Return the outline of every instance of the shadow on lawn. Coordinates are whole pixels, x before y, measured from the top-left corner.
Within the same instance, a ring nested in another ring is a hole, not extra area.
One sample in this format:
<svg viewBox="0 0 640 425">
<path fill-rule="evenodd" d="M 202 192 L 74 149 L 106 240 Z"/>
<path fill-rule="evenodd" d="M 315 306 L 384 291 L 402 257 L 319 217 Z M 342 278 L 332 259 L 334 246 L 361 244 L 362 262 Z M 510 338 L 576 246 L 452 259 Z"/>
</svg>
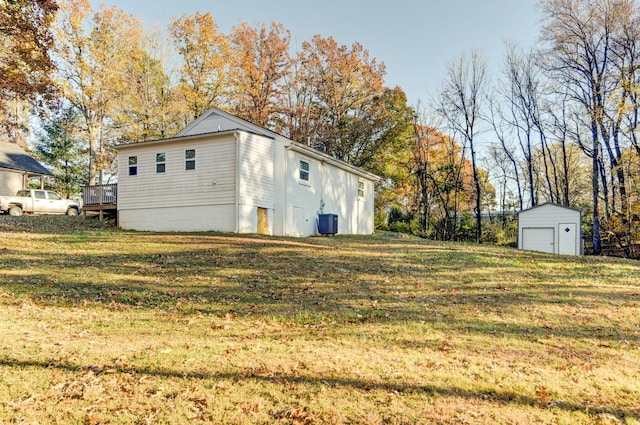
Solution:
<svg viewBox="0 0 640 425">
<path fill-rule="evenodd" d="M 640 285 L 635 281 L 608 291 L 592 277 L 599 274 L 604 282 L 615 269 L 598 269 L 598 265 L 580 258 L 567 258 L 505 249 L 416 241 L 402 241 L 360 237 L 316 238 L 277 238 L 242 235 L 203 234 L 157 234 L 131 232 L 124 237 L 108 233 L 96 235 L 68 234 L 49 236 L 57 248 L 24 251 L 0 250 L 0 269 L 8 271 L 0 275 L 0 288 L 18 297 L 26 297 L 42 305 L 66 305 L 79 306 L 97 304 L 116 309 L 128 308 L 151 309 L 187 314 L 255 316 L 276 316 L 286 320 L 312 320 L 330 316 L 339 321 L 369 322 L 408 321 L 438 322 L 437 314 L 442 314 L 452 330 L 511 335 L 532 334 L 619 340 L 635 338 L 615 328 L 586 324 L 570 326 L 566 323 L 554 329 L 533 323 L 525 329 L 489 321 L 486 313 L 519 309 L 533 305 L 623 305 L 640 302 Z M 77 247 L 70 254 L 63 249 L 70 246 Z M 457 318 L 459 312 L 475 320 Z M 128 241 L 142 253 L 134 252 Z"/>
<path fill-rule="evenodd" d="M 436 386 L 425 383 L 421 385 L 412 385 L 365 381 L 348 377 L 318 377 L 298 375 L 274 374 L 263 374 L 249 369 L 231 373 L 190 372 L 182 370 L 156 369 L 128 367 L 123 368 L 116 365 L 104 366 L 86 366 L 65 362 L 10 359 L 12 358 L 0 358 L 0 366 L 15 368 L 34 368 L 57 369 L 71 372 L 90 371 L 97 375 L 117 373 L 143 375 L 170 379 L 227 380 L 236 382 L 244 380 L 253 380 L 275 385 L 299 384 L 316 386 L 320 385 L 364 391 L 381 390 L 387 392 L 409 393 L 418 394 L 423 393 L 427 396 L 448 397 L 455 397 L 484 402 L 496 402 L 530 407 L 556 409 L 572 412 L 581 412 L 591 416 L 602 414 L 611 414 L 624 421 L 628 419 L 640 419 L 640 412 L 632 409 L 620 409 L 604 406 L 590 406 L 568 401 L 556 400 L 545 401 L 524 395 L 506 391 L 472 391 L 460 388 Z"/>
</svg>

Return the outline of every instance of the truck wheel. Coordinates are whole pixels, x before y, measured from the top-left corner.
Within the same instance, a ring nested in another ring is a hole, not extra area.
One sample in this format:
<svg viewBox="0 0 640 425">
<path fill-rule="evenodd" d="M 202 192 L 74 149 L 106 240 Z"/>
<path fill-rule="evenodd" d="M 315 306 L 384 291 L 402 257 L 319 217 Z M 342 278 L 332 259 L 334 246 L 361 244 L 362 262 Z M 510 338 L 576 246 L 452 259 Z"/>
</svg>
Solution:
<svg viewBox="0 0 640 425">
<path fill-rule="evenodd" d="M 21 216 L 23 213 L 21 207 L 16 205 L 17 206 L 14 206 L 10 207 L 8 211 L 10 216 Z"/>
<path fill-rule="evenodd" d="M 77 209 L 75 208 L 69 208 L 66 214 L 69 216 L 78 216 L 79 214 Z"/>
</svg>

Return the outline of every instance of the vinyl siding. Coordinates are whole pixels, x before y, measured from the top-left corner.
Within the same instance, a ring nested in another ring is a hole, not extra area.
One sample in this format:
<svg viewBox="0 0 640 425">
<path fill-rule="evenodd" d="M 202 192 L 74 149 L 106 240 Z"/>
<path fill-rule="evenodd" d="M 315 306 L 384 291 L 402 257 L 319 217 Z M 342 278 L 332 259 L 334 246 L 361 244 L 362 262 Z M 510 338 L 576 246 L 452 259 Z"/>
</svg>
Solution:
<svg viewBox="0 0 640 425">
<path fill-rule="evenodd" d="M 274 162 L 275 158 L 275 142 L 271 139 L 248 133 L 243 133 L 240 138 L 239 161 L 240 166 L 239 179 L 239 204 L 273 209 L 275 201 L 274 193 L 275 191 L 275 166 Z"/>
<path fill-rule="evenodd" d="M 133 209 L 141 210 L 149 208 L 175 208 L 179 207 L 234 204 L 236 195 L 236 142 L 234 137 L 223 140 L 210 140 L 204 139 L 179 143 L 134 147 L 121 150 L 119 154 L 119 190 L 118 209 L 122 211 Z M 196 170 L 185 170 L 185 153 L 186 149 L 196 149 Z M 156 153 L 166 153 L 166 173 L 156 173 Z M 137 156 L 137 176 L 128 176 L 128 158 L 132 156 Z"/>
</svg>

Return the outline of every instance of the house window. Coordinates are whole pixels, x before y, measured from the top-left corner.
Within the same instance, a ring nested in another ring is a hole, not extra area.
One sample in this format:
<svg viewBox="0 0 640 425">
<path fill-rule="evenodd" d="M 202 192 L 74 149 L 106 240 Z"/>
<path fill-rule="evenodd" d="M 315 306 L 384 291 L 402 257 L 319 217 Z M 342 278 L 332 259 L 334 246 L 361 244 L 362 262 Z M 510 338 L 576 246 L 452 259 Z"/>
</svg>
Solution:
<svg viewBox="0 0 640 425">
<path fill-rule="evenodd" d="M 166 169 L 166 154 L 164 153 L 157 153 L 156 156 L 156 173 L 165 173 Z"/>
<path fill-rule="evenodd" d="M 185 170 L 195 170 L 196 166 L 196 164 L 195 160 L 196 154 L 195 149 L 190 149 L 185 151 Z"/>
<path fill-rule="evenodd" d="M 359 180 L 358 183 L 358 197 L 360 198 L 364 198 L 364 182 L 363 180 Z"/>
<path fill-rule="evenodd" d="M 299 166 L 299 178 L 301 182 L 309 182 L 310 173 L 309 172 L 309 163 L 305 161 L 301 160 L 300 159 Z"/>
<path fill-rule="evenodd" d="M 137 156 L 130 156 L 128 158 L 129 176 L 133 176 L 137 175 L 137 171 L 138 167 L 137 166 Z"/>
</svg>

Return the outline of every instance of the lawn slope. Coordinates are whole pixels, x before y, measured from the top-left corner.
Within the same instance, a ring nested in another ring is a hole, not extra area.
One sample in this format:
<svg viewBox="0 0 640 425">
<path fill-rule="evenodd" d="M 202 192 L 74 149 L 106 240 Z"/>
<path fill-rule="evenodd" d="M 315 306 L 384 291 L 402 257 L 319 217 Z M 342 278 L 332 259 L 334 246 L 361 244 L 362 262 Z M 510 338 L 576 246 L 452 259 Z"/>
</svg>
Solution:
<svg viewBox="0 0 640 425">
<path fill-rule="evenodd" d="M 209 233 L 166 234 L 117 231 L 89 219 L 60 217 L 0 217 L 0 423 L 163 424 L 167 423 L 398 424 L 540 424 L 640 424 L 640 262 L 598 257 L 563 257 L 486 246 L 443 243 L 381 235 L 369 237 L 287 238 Z"/>
</svg>

